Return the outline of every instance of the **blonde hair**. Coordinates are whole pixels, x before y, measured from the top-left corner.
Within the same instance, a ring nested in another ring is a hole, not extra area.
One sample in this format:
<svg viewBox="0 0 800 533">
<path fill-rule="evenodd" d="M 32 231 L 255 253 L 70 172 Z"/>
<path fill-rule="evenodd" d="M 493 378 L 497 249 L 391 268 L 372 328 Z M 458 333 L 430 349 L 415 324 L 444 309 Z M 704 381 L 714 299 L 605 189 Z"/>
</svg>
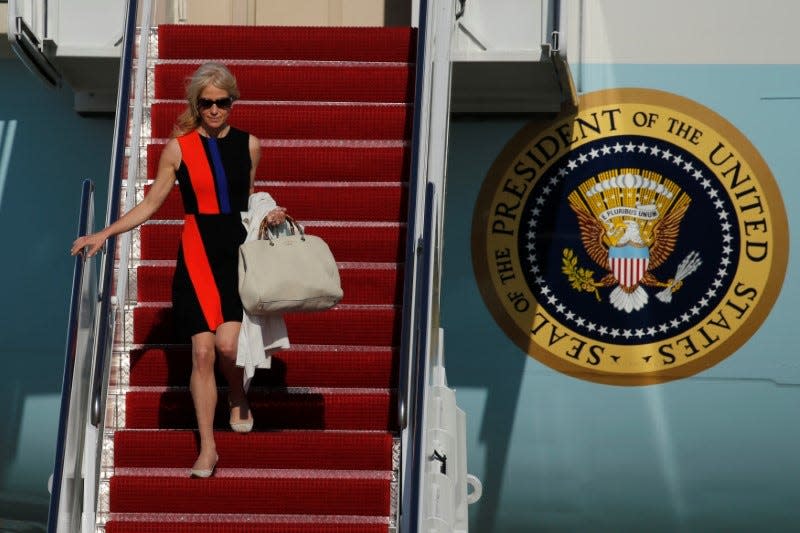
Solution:
<svg viewBox="0 0 800 533">
<path fill-rule="evenodd" d="M 197 69 L 187 81 L 186 92 L 187 107 L 177 119 L 173 132 L 173 137 L 177 137 L 190 132 L 200 126 L 201 118 L 197 102 L 199 96 L 206 87 L 213 86 L 226 91 L 235 101 L 240 95 L 235 77 L 223 64 L 216 62 L 206 62 Z"/>
</svg>

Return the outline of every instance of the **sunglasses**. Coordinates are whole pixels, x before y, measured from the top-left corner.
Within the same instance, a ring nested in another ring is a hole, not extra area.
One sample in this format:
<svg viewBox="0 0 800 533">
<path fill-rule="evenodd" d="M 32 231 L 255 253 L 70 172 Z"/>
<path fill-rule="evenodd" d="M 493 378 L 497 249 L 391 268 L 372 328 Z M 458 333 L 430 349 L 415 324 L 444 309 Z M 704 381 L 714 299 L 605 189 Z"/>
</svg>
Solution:
<svg viewBox="0 0 800 533">
<path fill-rule="evenodd" d="M 197 103 L 199 109 L 204 110 L 209 109 L 215 105 L 221 109 L 227 109 L 231 108 L 234 99 L 231 96 L 227 97 L 214 100 L 205 98 L 198 98 Z"/>
</svg>

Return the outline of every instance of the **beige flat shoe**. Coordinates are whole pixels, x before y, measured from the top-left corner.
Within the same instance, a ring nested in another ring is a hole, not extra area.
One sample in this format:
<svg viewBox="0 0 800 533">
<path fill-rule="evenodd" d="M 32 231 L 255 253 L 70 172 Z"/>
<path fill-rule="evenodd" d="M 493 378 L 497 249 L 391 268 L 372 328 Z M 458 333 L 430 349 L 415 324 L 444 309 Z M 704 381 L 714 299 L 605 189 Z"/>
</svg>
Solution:
<svg viewBox="0 0 800 533">
<path fill-rule="evenodd" d="M 231 410 L 229 422 L 231 428 L 234 432 L 241 433 L 247 433 L 253 430 L 254 420 L 252 416 L 252 412 L 246 399 L 238 404 L 234 404 L 229 401 L 229 409 Z M 233 415 L 233 410 L 242 408 L 244 406 L 250 416 L 249 420 L 242 420 L 234 422 Z"/>
<path fill-rule="evenodd" d="M 216 465 L 218 461 L 218 455 L 216 455 L 213 463 L 210 469 L 203 469 L 191 468 L 191 477 L 202 478 L 208 478 L 212 476 L 215 470 Z"/>
</svg>

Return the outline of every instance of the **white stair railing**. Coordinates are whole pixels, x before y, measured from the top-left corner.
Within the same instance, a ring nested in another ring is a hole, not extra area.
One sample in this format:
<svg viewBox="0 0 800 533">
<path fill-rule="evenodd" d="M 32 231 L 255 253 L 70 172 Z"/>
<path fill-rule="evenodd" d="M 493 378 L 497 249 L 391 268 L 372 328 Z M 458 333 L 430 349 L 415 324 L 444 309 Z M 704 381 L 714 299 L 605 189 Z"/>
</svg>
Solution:
<svg viewBox="0 0 800 533">
<path fill-rule="evenodd" d="M 72 370 L 69 363 L 65 369 L 65 384 L 68 374 L 72 381 L 62 403 L 61 411 L 64 422 L 60 424 L 56 455 L 56 467 L 53 478 L 48 533 L 90 533 L 95 532 L 104 426 L 105 402 L 115 318 L 117 310 L 112 300 L 112 286 L 115 262 L 116 238 L 110 238 L 102 254 L 97 256 L 101 264 L 99 280 L 94 278 L 94 267 L 84 278 L 73 282 L 73 294 L 83 294 L 80 316 L 72 313 L 67 344 L 68 353 L 74 353 Z M 140 113 L 130 117 L 129 111 L 132 69 L 138 5 L 137 0 L 128 0 L 125 24 L 125 41 L 120 68 L 117 107 L 109 185 L 106 226 L 118 218 L 124 162 L 126 157 L 126 139 L 130 130 L 138 130 L 141 122 L 141 106 L 133 106 Z M 80 235 L 92 231 L 94 223 L 81 223 Z M 149 14 L 147 8 L 141 22 L 149 27 Z M 144 0 L 143 4 L 151 4 L 152 0 Z M 136 88 L 144 85 L 137 80 Z"/>
<path fill-rule="evenodd" d="M 466 473 L 466 448 L 465 415 L 456 405 L 454 392 L 446 386 L 442 346 L 442 331 L 433 324 L 438 321 L 442 231 L 450 107 L 451 53 L 455 24 L 455 0 L 423 0 L 414 4 L 413 20 L 419 20 L 416 108 L 409 225 L 409 257 L 405 260 L 408 280 L 405 303 L 411 315 L 410 326 L 404 328 L 404 355 L 409 357 L 408 369 L 401 369 L 401 398 L 407 398 L 400 411 L 403 449 L 403 465 L 400 533 L 451 533 L 468 531 L 467 506 L 480 498 L 480 481 Z M 467 486 L 474 487 L 468 494 Z"/>
</svg>

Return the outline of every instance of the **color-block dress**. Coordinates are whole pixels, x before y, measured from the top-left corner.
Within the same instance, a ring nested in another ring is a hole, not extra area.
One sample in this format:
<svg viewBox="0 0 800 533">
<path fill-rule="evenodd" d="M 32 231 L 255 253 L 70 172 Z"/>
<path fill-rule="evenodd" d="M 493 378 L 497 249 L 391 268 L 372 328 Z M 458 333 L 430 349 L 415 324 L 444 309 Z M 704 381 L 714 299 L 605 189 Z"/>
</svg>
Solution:
<svg viewBox="0 0 800 533">
<path fill-rule="evenodd" d="M 241 322 L 243 313 L 238 291 L 238 248 L 247 235 L 239 212 L 247 210 L 250 182 L 251 163 L 248 133 L 231 127 L 225 138 L 207 138 L 193 132 L 177 138 L 183 155 L 177 176 L 185 213 L 172 290 L 173 309 L 178 333 L 182 339 L 207 331 L 214 332 L 221 323 L 229 321 Z"/>
</svg>

